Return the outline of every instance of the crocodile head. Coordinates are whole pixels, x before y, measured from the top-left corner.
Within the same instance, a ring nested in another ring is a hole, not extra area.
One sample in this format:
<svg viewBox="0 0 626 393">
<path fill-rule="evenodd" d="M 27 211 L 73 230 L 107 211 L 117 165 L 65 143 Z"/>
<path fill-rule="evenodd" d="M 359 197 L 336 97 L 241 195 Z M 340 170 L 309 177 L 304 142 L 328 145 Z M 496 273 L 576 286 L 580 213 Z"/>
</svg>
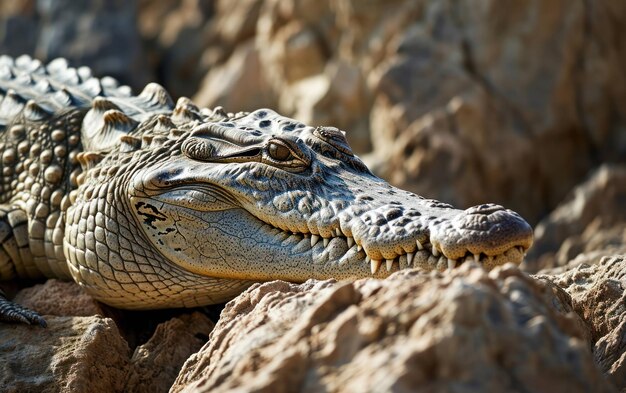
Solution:
<svg viewBox="0 0 626 393">
<path fill-rule="evenodd" d="M 303 281 L 309 278 L 355 278 L 378 274 L 382 276 L 400 267 L 417 266 L 426 269 L 442 269 L 455 266 L 469 258 L 490 267 L 507 262 L 520 262 L 532 241 L 532 229 L 518 214 L 496 205 L 482 205 L 463 210 L 395 188 L 373 175 L 351 150 L 342 131 L 327 127 L 309 127 L 268 110 L 258 110 L 239 119 L 198 125 L 177 147 L 181 154 L 171 159 L 159 161 L 138 170 L 128 185 L 129 202 L 142 230 L 157 250 L 171 261 L 194 273 L 227 278 L 262 280 L 277 279 Z M 379 270 L 382 260 L 386 266 Z"/>
<path fill-rule="evenodd" d="M 309 279 L 383 277 L 399 269 L 415 267 L 427 270 L 452 268 L 467 261 L 475 261 L 488 268 L 508 262 L 519 263 L 532 243 L 532 229 L 517 213 L 494 204 L 485 204 L 464 210 L 396 188 L 372 174 L 358 157 L 353 154 L 342 131 L 331 127 L 311 127 L 264 109 L 214 122 L 197 121 L 155 137 L 155 122 L 166 123 L 164 119 L 146 122 L 124 139 L 122 146 L 86 172 L 72 209 L 84 212 L 93 198 L 108 199 L 101 204 L 115 204 L 115 210 L 123 216 L 135 244 L 151 249 L 151 257 L 177 267 L 186 274 L 228 280 L 258 281 L 277 279 L 299 282 Z M 137 140 L 150 128 L 153 135 L 148 143 Z M 109 182 L 105 192 L 99 187 Z"/>
</svg>

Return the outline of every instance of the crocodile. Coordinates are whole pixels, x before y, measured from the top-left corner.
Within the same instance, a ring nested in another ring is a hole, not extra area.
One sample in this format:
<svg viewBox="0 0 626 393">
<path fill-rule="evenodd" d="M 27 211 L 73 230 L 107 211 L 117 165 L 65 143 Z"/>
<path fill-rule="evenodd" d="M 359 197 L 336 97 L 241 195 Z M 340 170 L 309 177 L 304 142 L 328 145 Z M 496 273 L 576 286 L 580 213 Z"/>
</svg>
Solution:
<svg viewBox="0 0 626 393">
<path fill-rule="evenodd" d="M 482 204 L 464 210 L 396 188 L 374 175 L 352 151 L 342 130 L 332 127 L 307 125 L 267 109 L 227 114 L 221 107 L 201 109 L 186 97 L 174 102 L 164 88 L 152 82 L 137 96 L 111 77 L 95 78 L 88 67 L 73 68 L 62 58 L 46 64 L 26 56 L 15 58 L 0 55 L 0 141 L 2 182 L 0 188 L 0 280 L 32 279 L 50 277 L 75 281 L 97 300 L 117 308 L 142 309 L 200 306 L 228 301 L 255 282 L 280 279 L 295 282 L 316 279 L 350 280 L 367 277 L 384 278 L 396 271 L 410 268 L 445 271 L 464 263 L 477 263 L 488 269 L 508 262 L 520 263 L 533 241 L 532 228 L 519 214 L 495 204 Z M 36 313 L 0 295 L 0 319 L 45 325 L 44 319 Z"/>
</svg>

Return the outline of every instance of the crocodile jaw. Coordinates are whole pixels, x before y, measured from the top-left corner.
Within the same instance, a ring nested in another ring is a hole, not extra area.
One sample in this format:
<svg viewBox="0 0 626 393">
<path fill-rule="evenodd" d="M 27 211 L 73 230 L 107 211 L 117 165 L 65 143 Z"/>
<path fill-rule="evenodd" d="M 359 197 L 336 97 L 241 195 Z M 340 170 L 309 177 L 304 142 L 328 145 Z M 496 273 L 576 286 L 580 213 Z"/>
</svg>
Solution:
<svg viewBox="0 0 626 393">
<path fill-rule="evenodd" d="M 245 280 L 285 279 L 291 281 L 304 281 L 310 278 L 325 279 L 352 279 L 371 276 L 384 277 L 401 268 L 418 267 L 425 270 L 454 268 L 461 263 L 472 261 L 489 268 L 508 262 L 520 263 L 532 240 L 532 230 L 518 214 L 495 205 L 482 205 L 462 211 L 436 201 L 426 200 L 397 189 L 404 194 L 403 206 L 388 204 L 385 198 L 366 204 L 353 203 L 337 213 L 335 219 L 324 223 L 317 212 L 295 219 L 291 214 L 289 221 L 296 230 L 280 229 L 280 213 L 271 217 L 255 206 L 242 207 L 239 200 L 220 187 L 206 184 L 189 189 L 182 187 L 160 191 L 151 195 L 134 195 L 131 199 L 146 235 L 163 256 L 187 271 L 204 276 Z M 378 185 L 388 190 L 391 186 L 378 180 L 369 186 L 370 191 Z M 436 219 L 423 215 L 424 211 L 436 215 Z M 388 217 L 382 222 L 374 222 L 384 216 Z"/>
<path fill-rule="evenodd" d="M 154 207 L 160 212 L 162 219 L 143 224 L 144 231 L 159 251 L 170 261 L 186 270 L 199 275 L 223 278 L 258 281 L 280 279 L 298 282 L 313 278 L 353 279 L 370 275 L 370 267 L 364 263 L 366 256 L 364 252 L 348 246 L 346 238 L 338 237 L 331 239 L 317 241 L 312 245 L 311 236 L 302 234 L 290 234 L 259 220 L 242 208 L 236 208 L 214 211 L 200 211 L 151 199 L 135 198 L 131 200 L 133 205 L 148 206 Z"/>
</svg>

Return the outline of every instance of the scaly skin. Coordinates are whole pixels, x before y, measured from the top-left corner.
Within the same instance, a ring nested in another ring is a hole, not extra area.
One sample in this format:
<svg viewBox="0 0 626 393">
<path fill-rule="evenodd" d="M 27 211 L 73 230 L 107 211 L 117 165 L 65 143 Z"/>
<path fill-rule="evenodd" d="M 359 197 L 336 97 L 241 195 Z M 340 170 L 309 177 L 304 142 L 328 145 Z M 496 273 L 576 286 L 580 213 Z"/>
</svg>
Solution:
<svg viewBox="0 0 626 393">
<path fill-rule="evenodd" d="M 81 77 L 66 81 L 71 69 L 58 64 L 32 72 L 29 58 L 20 65 L 1 57 L 13 75 L 4 78 L 0 67 L 0 87 L 6 96 L 9 86 L 21 97 L 35 101 L 8 112 L 0 107 L 0 118 L 4 118 L 2 207 L 14 241 L 3 242 L 4 255 L 0 255 L 0 278 L 47 276 L 73 279 L 100 301 L 120 308 L 137 309 L 206 305 L 231 299 L 253 282 L 277 279 L 300 282 L 310 279 L 384 277 L 399 269 L 411 268 L 444 270 L 472 260 L 488 268 L 508 262 L 520 263 L 532 242 L 532 229 L 518 214 L 491 203 L 463 210 L 395 188 L 373 175 L 351 150 L 342 131 L 329 127 L 310 127 L 263 108 L 248 114 L 229 115 L 220 110 L 200 110 L 184 97 L 174 107 L 165 90 L 151 83 L 139 96 L 130 96 L 127 90 L 104 80 L 87 85 Z M 42 79 L 66 86 L 73 99 L 57 102 L 53 93 L 25 93 Z M 19 73 L 37 75 L 36 80 L 17 83 Z"/>
</svg>

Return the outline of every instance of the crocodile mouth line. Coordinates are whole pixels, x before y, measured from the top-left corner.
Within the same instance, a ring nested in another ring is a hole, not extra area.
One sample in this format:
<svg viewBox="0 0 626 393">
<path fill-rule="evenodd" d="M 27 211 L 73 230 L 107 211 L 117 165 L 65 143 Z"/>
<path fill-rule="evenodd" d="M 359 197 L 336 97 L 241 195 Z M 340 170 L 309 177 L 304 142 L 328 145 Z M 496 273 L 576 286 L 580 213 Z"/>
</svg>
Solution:
<svg viewBox="0 0 626 393">
<path fill-rule="evenodd" d="M 267 222 L 246 209 L 238 207 L 249 214 L 251 218 L 260 222 L 265 232 L 275 237 L 278 245 L 292 249 L 295 254 L 316 253 L 326 259 L 325 263 L 337 263 L 339 267 L 360 262 L 366 265 L 373 276 L 382 271 L 383 264 L 388 272 L 410 268 L 421 268 L 425 270 L 434 270 L 443 271 L 453 269 L 465 263 L 475 262 L 487 269 L 509 262 L 520 264 L 527 253 L 527 248 L 519 245 L 513 245 L 503 252 L 491 254 L 484 252 L 475 253 L 468 250 L 459 258 L 451 258 L 439 247 L 431 242 L 429 232 L 415 233 L 412 248 L 403 247 L 395 252 L 393 258 L 384 259 L 374 258 L 370 255 L 369 250 L 361 244 L 361 240 L 343 233 L 339 227 L 314 233 L 315 228 L 309 228 L 309 232 L 276 226 L 278 223 Z M 196 190 L 192 193 L 184 186 L 170 187 L 166 192 L 159 192 L 160 198 L 154 198 L 161 202 L 192 210 L 198 210 L 191 206 L 193 199 L 201 204 L 206 203 L 207 195 L 212 195 L 212 203 L 219 201 L 223 204 L 222 208 L 236 206 L 236 198 L 231 197 L 229 193 L 219 187 L 212 186 L 207 190 Z M 324 252 L 334 242 L 341 242 L 333 245 L 345 250 L 338 256 L 336 251 L 332 257 Z M 178 199 L 184 194 L 188 199 Z"/>
<path fill-rule="evenodd" d="M 275 227 L 265 222 L 268 229 L 273 229 L 276 235 L 281 237 L 279 241 L 283 244 L 296 244 L 300 249 L 304 239 L 309 239 L 310 245 L 308 251 L 312 251 L 315 246 L 319 244 L 325 249 L 332 242 L 337 240 L 345 243 L 348 249 L 339 260 L 340 266 L 347 262 L 342 262 L 344 256 L 358 254 L 363 263 L 369 265 L 371 274 L 375 275 L 384 264 L 387 272 L 409 268 L 420 267 L 426 270 L 437 270 L 442 271 L 454 269 L 465 263 L 476 263 L 488 269 L 509 262 L 521 263 L 527 252 L 526 248 L 522 246 L 513 246 L 499 254 L 489 255 L 483 252 L 476 254 L 468 250 L 462 257 L 454 259 L 448 257 L 436 246 L 432 244 L 427 236 L 421 241 L 415 238 L 415 249 L 408 250 L 390 259 L 375 259 L 370 256 L 362 245 L 352 237 L 346 235 L 338 228 L 332 229 L 332 236 L 324 237 L 319 234 L 298 232 L 294 232 Z"/>
</svg>

